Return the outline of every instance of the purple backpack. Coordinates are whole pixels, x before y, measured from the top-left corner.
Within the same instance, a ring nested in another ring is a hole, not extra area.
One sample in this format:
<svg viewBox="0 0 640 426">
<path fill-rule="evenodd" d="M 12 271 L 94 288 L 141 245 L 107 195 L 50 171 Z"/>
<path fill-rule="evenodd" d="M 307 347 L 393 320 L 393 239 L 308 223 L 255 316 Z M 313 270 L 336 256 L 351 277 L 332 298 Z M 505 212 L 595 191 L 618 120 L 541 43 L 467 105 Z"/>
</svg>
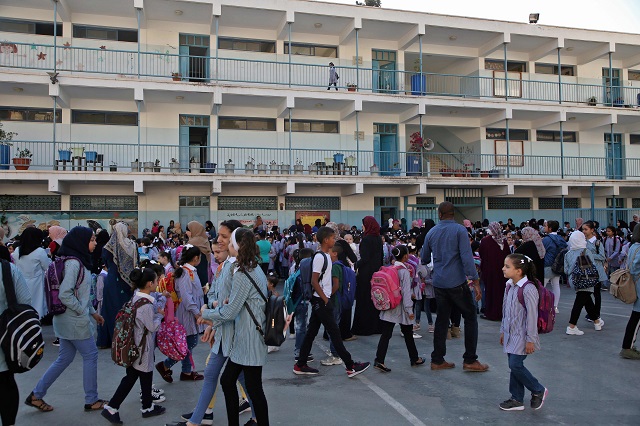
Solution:
<svg viewBox="0 0 640 426">
<path fill-rule="evenodd" d="M 81 262 L 78 258 L 69 256 L 70 257 L 57 257 L 49 266 L 45 278 L 45 297 L 49 313 L 53 315 L 59 315 L 64 313 L 67 308 L 59 299 L 60 286 L 64 278 L 64 265 L 67 260 L 75 260 L 81 263 L 80 272 L 78 276 L 75 288 L 76 293 L 84 278 L 84 268 Z"/>
<path fill-rule="evenodd" d="M 525 286 L 529 284 L 534 284 L 538 290 L 539 298 L 537 327 L 539 335 L 549 333 L 553 330 L 555 319 L 554 294 L 543 286 L 542 286 L 538 280 L 533 281 L 529 280 L 523 286 L 518 288 L 518 292 L 517 296 L 519 301 L 526 310 L 523 291 Z M 507 295 L 511 287 L 510 284 L 507 288 Z"/>
</svg>

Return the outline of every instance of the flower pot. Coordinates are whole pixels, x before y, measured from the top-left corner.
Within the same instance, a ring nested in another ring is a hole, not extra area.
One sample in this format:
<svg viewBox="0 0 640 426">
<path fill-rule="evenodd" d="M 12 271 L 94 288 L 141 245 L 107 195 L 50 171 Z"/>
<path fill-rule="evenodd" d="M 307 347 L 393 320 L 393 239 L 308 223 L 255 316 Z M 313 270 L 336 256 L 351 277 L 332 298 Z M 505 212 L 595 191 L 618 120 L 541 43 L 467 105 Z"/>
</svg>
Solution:
<svg viewBox="0 0 640 426">
<path fill-rule="evenodd" d="M 95 151 L 85 151 L 85 157 L 87 162 L 95 162 L 97 158 L 97 152 Z"/>
<path fill-rule="evenodd" d="M 334 163 L 343 163 L 344 161 L 344 154 L 338 153 L 337 153 L 333 155 Z"/>
<path fill-rule="evenodd" d="M 190 165 L 190 173 L 195 174 L 199 174 L 200 172 L 200 163 L 198 162 L 191 162 Z"/>
<path fill-rule="evenodd" d="M 296 164 L 295 166 L 294 164 L 294 174 L 297 175 L 302 175 L 304 171 L 304 166 L 300 164 Z"/>
<path fill-rule="evenodd" d="M 426 75 L 422 74 L 411 75 L 411 94 L 417 96 L 422 96 L 426 95 Z"/>
<path fill-rule="evenodd" d="M 217 165 L 216 163 L 208 162 L 203 164 L 203 172 L 206 173 L 215 173 L 215 170 Z"/>
<path fill-rule="evenodd" d="M 318 168 L 316 164 L 314 163 L 309 165 L 309 174 L 312 174 L 317 175 L 318 173 Z"/>
<path fill-rule="evenodd" d="M 245 165 L 245 173 L 248 174 L 253 174 L 255 169 L 255 166 L 253 162 L 247 162 Z"/>
<path fill-rule="evenodd" d="M 349 86 L 348 85 L 347 90 L 351 92 L 355 92 L 357 90 L 357 86 Z"/>
<path fill-rule="evenodd" d="M 143 168 L 144 172 L 153 172 L 153 171 L 155 164 L 154 162 L 143 162 Z"/>
<path fill-rule="evenodd" d="M 71 161 L 71 157 L 72 151 L 70 150 L 58 150 L 59 158 L 60 161 Z"/>
<path fill-rule="evenodd" d="M 154 165 L 153 171 L 157 173 L 161 172 L 161 166 L 156 166 Z"/>
<path fill-rule="evenodd" d="M 226 163 L 225 166 L 225 173 L 228 174 L 234 174 L 235 166 L 235 164 L 233 163 Z"/>
<path fill-rule="evenodd" d="M 257 167 L 257 173 L 260 174 L 266 174 L 267 169 L 267 165 L 265 164 L 258 164 Z"/>
<path fill-rule="evenodd" d="M 371 176 L 379 176 L 379 167 L 375 165 L 370 167 L 370 172 Z"/>
<path fill-rule="evenodd" d="M 399 167 L 392 167 L 391 170 L 390 175 L 393 176 L 400 176 L 401 172 L 401 168 Z"/>
<path fill-rule="evenodd" d="M 465 175 L 465 173 L 461 170 L 457 170 L 454 172 L 454 176 L 457 177 L 464 177 Z"/>
<path fill-rule="evenodd" d="M 440 174 L 444 177 L 451 177 L 453 173 L 452 169 L 444 168 L 440 170 Z"/>
<path fill-rule="evenodd" d="M 169 166 L 170 168 L 170 172 L 173 173 L 178 173 L 180 170 L 180 163 L 178 162 L 170 162 Z"/>
<path fill-rule="evenodd" d="M 181 81 L 182 77 L 180 73 L 172 73 L 172 77 L 173 81 Z"/>
<path fill-rule="evenodd" d="M 498 178 L 499 176 L 499 171 L 496 169 L 492 169 L 494 170 L 489 171 L 489 177 L 494 178 Z"/>
<path fill-rule="evenodd" d="M 5 144 L 0 144 L 0 170 L 8 170 L 10 167 L 11 162 L 10 161 L 10 146 Z"/>
<path fill-rule="evenodd" d="M 110 172 L 117 172 L 117 165 L 111 165 L 110 168 Z"/>
<path fill-rule="evenodd" d="M 279 170 L 280 170 L 278 165 L 276 164 L 271 164 L 270 167 L 270 174 L 278 174 Z"/>
<path fill-rule="evenodd" d="M 289 174 L 290 172 L 290 165 L 288 164 L 281 164 L 280 167 L 280 173 L 283 174 Z"/>
<path fill-rule="evenodd" d="M 134 172 L 140 172 L 141 170 L 141 166 L 140 162 L 136 161 L 135 162 L 131 162 L 131 171 Z"/>
<path fill-rule="evenodd" d="M 16 170 L 28 170 L 30 166 L 31 160 L 30 158 L 13 158 L 13 163 Z"/>
<path fill-rule="evenodd" d="M 483 178 L 488 178 L 489 176 L 489 171 L 481 171 L 480 173 L 480 177 Z"/>
</svg>

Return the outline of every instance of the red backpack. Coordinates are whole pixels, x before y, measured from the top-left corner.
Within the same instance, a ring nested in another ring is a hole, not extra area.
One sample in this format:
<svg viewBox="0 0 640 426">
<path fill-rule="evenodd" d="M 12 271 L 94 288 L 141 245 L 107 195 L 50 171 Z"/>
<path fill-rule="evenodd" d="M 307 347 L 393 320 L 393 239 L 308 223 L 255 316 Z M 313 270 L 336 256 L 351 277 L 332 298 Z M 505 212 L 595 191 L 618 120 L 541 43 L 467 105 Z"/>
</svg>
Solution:
<svg viewBox="0 0 640 426">
<path fill-rule="evenodd" d="M 393 309 L 401 303 L 402 297 L 399 277 L 398 272 L 399 267 L 391 266 L 382 266 L 378 271 L 373 274 L 371 281 L 371 298 L 376 309 L 382 311 Z"/>
<path fill-rule="evenodd" d="M 537 321 L 538 334 L 543 334 L 550 333 L 553 329 L 555 321 L 555 315 L 554 294 L 550 291 L 540 284 L 538 280 L 532 281 L 528 280 L 523 286 L 518 288 L 518 292 L 517 296 L 519 301 L 526 310 L 523 291 L 525 286 L 531 283 L 537 287 L 539 295 L 539 299 Z M 507 294 L 512 286 L 508 284 L 507 289 Z"/>
<path fill-rule="evenodd" d="M 134 328 L 137 309 L 144 305 L 152 303 L 147 298 L 140 298 L 134 302 L 131 300 L 126 303 L 118 313 L 116 317 L 113 337 L 111 351 L 112 360 L 118 365 L 125 367 L 132 367 L 134 362 L 143 356 L 146 345 L 146 340 L 148 331 L 145 327 L 139 346 L 135 342 L 135 335 Z"/>
</svg>

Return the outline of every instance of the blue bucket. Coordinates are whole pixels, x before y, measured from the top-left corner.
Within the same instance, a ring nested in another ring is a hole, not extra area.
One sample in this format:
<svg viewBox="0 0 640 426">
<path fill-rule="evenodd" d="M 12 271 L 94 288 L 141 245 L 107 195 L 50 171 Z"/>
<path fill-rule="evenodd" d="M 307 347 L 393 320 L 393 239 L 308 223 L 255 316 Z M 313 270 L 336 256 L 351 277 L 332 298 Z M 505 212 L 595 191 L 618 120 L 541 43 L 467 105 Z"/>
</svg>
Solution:
<svg viewBox="0 0 640 426">
<path fill-rule="evenodd" d="M 69 150 L 58 150 L 59 156 L 59 160 L 64 161 L 70 161 L 71 159 L 71 153 L 73 153 Z"/>
<path fill-rule="evenodd" d="M 338 153 L 337 153 L 333 155 L 334 161 L 336 163 L 343 163 L 344 161 L 344 154 Z"/>
<path fill-rule="evenodd" d="M 88 162 L 95 162 L 97 159 L 97 152 L 95 151 L 85 151 L 85 155 L 87 163 Z"/>
<path fill-rule="evenodd" d="M 204 173 L 215 173 L 215 171 L 217 164 L 215 163 L 204 163 L 203 165 L 203 169 Z"/>
</svg>

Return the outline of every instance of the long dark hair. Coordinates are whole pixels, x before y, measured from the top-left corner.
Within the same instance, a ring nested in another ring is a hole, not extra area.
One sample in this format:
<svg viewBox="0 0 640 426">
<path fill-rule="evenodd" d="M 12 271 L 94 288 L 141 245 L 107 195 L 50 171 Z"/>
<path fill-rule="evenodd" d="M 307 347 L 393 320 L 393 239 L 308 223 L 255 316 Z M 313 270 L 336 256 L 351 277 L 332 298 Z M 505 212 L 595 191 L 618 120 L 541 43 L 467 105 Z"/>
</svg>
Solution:
<svg viewBox="0 0 640 426">
<path fill-rule="evenodd" d="M 142 269 L 136 268 L 131 272 L 129 277 L 132 282 L 136 288 L 140 289 L 144 289 L 148 281 L 149 282 L 153 282 L 157 277 L 157 276 L 153 269 L 148 267 Z"/>
<path fill-rule="evenodd" d="M 199 248 L 194 246 L 192 246 L 187 249 L 186 247 L 183 248 L 180 259 L 178 262 L 178 265 L 181 266 L 186 264 L 190 262 L 195 258 L 200 258 L 201 252 Z M 184 268 L 180 267 L 175 270 L 174 277 L 179 279 L 183 273 L 183 269 Z"/>
<path fill-rule="evenodd" d="M 535 263 L 530 259 L 523 255 L 518 253 L 510 254 L 506 258 L 510 259 L 514 268 L 523 271 L 523 275 L 527 277 L 527 279 L 531 281 L 536 282 L 536 270 Z"/>
<path fill-rule="evenodd" d="M 236 262 L 240 271 L 254 270 L 258 265 L 258 258 L 260 254 L 253 232 L 248 229 L 240 228 L 236 230 L 235 239 L 239 247 L 238 250 L 238 254 L 236 258 Z"/>
<path fill-rule="evenodd" d="M 399 261 L 406 255 L 408 255 L 408 249 L 406 245 L 400 245 L 396 246 L 392 249 L 391 253 L 397 261 Z"/>
</svg>

